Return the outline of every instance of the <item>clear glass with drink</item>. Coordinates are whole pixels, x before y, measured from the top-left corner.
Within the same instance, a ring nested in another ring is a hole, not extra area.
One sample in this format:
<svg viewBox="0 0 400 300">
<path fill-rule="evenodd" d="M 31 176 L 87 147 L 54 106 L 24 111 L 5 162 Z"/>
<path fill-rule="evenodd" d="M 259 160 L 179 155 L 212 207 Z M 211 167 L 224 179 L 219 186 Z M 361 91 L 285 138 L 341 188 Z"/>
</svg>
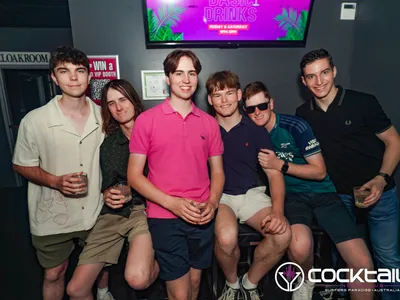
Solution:
<svg viewBox="0 0 400 300">
<path fill-rule="evenodd" d="M 128 182 L 123 181 L 118 183 L 113 186 L 113 189 L 119 190 L 120 191 L 123 196 L 124 194 L 124 199 L 125 203 L 131 200 L 132 199 L 132 195 L 130 186 L 126 183 Z"/>
<path fill-rule="evenodd" d="M 85 184 L 85 185 L 81 191 L 76 193 L 78 195 L 82 195 L 87 194 L 88 190 L 88 177 L 86 173 L 82 172 L 81 174 L 76 176 L 76 178 L 80 179 L 79 183 L 81 184 Z"/>
<path fill-rule="evenodd" d="M 204 209 L 205 211 L 206 202 L 194 202 L 191 204 L 195 207 L 199 208 L 201 214 L 202 212 L 203 214 Z"/>
<path fill-rule="evenodd" d="M 361 190 L 361 186 L 357 186 L 359 187 L 354 187 L 353 191 L 355 200 L 355 205 L 360 208 L 364 208 L 366 207 L 364 204 L 365 199 L 371 194 L 371 190 L 369 189 L 367 189 Z"/>
</svg>

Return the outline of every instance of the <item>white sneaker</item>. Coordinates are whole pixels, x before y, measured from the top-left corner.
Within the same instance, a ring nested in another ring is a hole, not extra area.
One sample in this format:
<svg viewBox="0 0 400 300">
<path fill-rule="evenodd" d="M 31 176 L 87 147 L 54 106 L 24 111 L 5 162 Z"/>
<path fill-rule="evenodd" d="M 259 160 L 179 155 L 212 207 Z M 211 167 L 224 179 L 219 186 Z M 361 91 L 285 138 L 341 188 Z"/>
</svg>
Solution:
<svg viewBox="0 0 400 300">
<path fill-rule="evenodd" d="M 315 284 L 314 282 L 310 282 L 309 280 L 305 280 L 303 284 L 300 287 L 300 288 L 293 292 L 292 296 L 292 300 L 312 300 L 313 295 L 313 291 Z"/>
<path fill-rule="evenodd" d="M 115 300 L 110 291 L 107 291 L 107 292 L 104 296 L 100 298 L 98 294 L 97 295 L 97 300 Z"/>
</svg>

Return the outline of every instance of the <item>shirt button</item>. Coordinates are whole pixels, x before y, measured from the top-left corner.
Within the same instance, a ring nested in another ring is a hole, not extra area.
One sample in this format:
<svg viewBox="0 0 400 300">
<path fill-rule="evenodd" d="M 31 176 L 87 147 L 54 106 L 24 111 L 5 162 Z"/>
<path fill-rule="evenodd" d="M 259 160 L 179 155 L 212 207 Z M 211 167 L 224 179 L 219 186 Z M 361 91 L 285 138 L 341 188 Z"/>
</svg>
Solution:
<svg viewBox="0 0 400 300">
<path fill-rule="evenodd" d="M 82 142 L 81 140 L 79 144 L 82 144 Z"/>
<path fill-rule="evenodd" d="M 84 164 L 80 164 L 81 168 L 83 165 Z"/>
<path fill-rule="evenodd" d="M 82 209 L 83 211 L 84 207 L 82 207 Z"/>
</svg>

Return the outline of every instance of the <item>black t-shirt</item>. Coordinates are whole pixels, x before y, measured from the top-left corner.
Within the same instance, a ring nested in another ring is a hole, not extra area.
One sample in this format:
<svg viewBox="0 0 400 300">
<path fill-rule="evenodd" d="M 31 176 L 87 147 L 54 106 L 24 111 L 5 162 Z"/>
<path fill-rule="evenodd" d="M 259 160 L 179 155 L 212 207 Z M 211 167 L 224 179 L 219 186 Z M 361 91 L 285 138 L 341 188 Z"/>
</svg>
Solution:
<svg viewBox="0 0 400 300">
<path fill-rule="evenodd" d="M 236 195 L 245 194 L 249 189 L 263 185 L 267 185 L 266 177 L 259 164 L 258 159 L 258 154 L 261 149 L 268 149 L 273 150 L 273 146 L 267 130 L 263 127 L 258 127 L 247 117 L 243 115 L 241 121 L 228 132 L 224 128 L 220 127 L 222 139 L 224 144 L 223 164 L 225 175 L 224 193 L 232 195 Z"/>
<path fill-rule="evenodd" d="M 325 112 L 317 105 L 314 99 L 297 108 L 296 115 L 307 121 L 311 126 L 317 139 L 319 140 L 323 155 L 327 166 L 327 170 L 338 192 L 342 194 L 353 194 L 353 187 L 363 185 L 378 174 L 382 164 L 385 148 L 385 144 L 375 135 L 385 131 L 392 125 L 376 98 L 372 95 L 351 90 L 344 89 L 339 86 L 336 97 Z M 394 187 L 394 178 L 385 186 L 385 191 Z"/>
</svg>

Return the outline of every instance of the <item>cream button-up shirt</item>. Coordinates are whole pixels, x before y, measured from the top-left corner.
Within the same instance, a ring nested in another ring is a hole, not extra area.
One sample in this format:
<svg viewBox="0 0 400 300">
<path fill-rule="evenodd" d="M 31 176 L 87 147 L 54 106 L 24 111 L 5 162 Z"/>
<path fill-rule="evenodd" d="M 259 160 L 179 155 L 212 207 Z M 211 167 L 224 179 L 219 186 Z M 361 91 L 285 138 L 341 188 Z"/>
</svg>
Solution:
<svg viewBox="0 0 400 300">
<path fill-rule="evenodd" d="M 63 115 L 58 104 L 61 96 L 57 96 L 45 105 L 28 113 L 21 122 L 16 143 L 13 160 L 14 164 L 27 167 L 39 166 L 47 172 L 56 176 L 82 171 L 88 174 L 88 191 L 87 196 L 80 198 L 74 198 L 66 197 L 57 190 L 29 182 L 28 187 L 28 203 L 31 233 L 40 236 L 72 232 L 91 229 L 96 221 L 103 204 L 103 197 L 101 193 L 101 173 L 99 161 L 99 150 L 104 138 L 101 127 L 102 123 L 100 107 L 87 98 L 91 111 L 82 135 L 79 134 L 69 119 Z"/>
</svg>

